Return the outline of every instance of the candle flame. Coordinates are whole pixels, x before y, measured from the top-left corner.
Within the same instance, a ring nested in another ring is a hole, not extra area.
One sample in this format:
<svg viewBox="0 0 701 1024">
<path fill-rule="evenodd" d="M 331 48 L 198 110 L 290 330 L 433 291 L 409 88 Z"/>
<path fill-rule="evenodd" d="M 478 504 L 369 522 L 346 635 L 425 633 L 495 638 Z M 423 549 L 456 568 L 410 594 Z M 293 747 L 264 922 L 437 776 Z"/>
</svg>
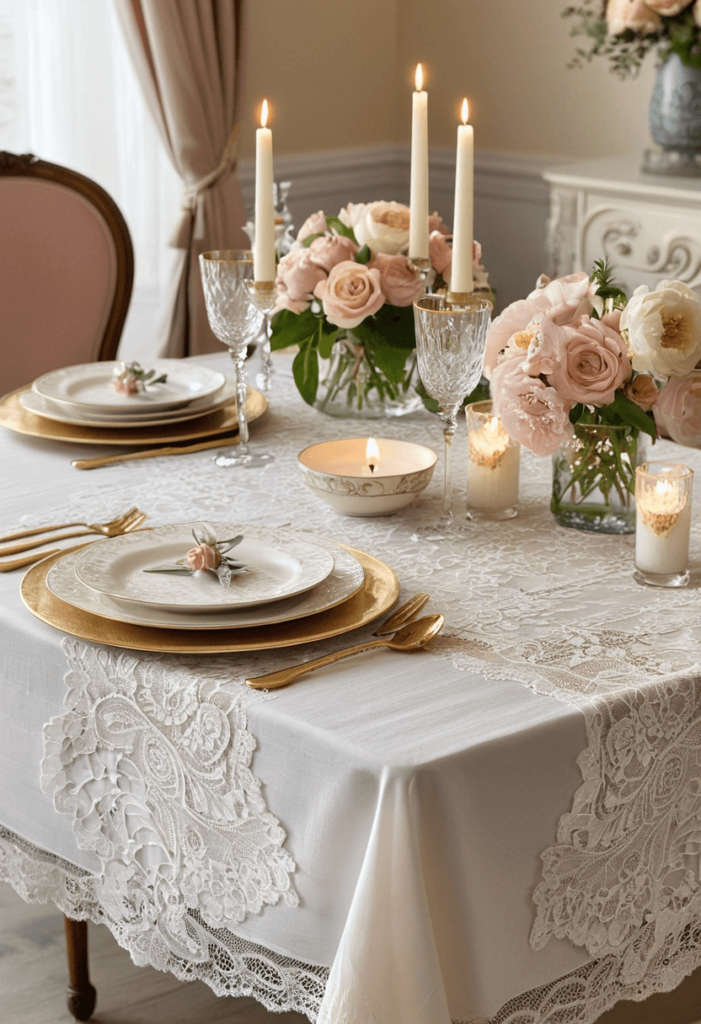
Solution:
<svg viewBox="0 0 701 1024">
<path fill-rule="evenodd" d="M 415 87 L 416 91 L 422 91 L 423 87 L 423 71 L 421 63 L 418 63 L 416 67 L 415 76 Z"/>
<path fill-rule="evenodd" d="M 262 103 L 261 112 L 260 122 L 262 128 L 266 128 L 268 119 L 268 104 L 267 99 L 264 99 Z"/>
<path fill-rule="evenodd" d="M 379 460 L 379 449 L 376 440 L 373 438 L 369 438 L 366 445 L 366 457 L 371 474 L 376 470 Z"/>
<path fill-rule="evenodd" d="M 461 112 L 462 122 L 465 126 L 467 124 L 469 117 L 469 106 L 467 98 L 464 98 L 462 104 L 462 110 Z"/>
</svg>

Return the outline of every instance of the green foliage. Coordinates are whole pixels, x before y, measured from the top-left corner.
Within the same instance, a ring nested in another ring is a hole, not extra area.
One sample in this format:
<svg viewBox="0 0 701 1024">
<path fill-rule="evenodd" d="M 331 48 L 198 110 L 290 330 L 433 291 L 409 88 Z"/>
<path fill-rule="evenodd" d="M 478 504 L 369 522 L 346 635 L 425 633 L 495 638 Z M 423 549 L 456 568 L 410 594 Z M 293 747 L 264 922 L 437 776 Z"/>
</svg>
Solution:
<svg viewBox="0 0 701 1024">
<path fill-rule="evenodd" d="M 364 265 L 368 263 L 372 257 L 372 252 L 366 243 L 355 255 L 355 261 L 360 264 Z"/>
<path fill-rule="evenodd" d="M 657 49 L 662 62 L 673 52 L 679 55 L 684 64 L 701 68 L 701 29 L 695 23 L 692 4 L 679 13 L 671 16 L 661 15 L 662 27 L 659 31 L 643 35 L 631 29 L 614 36 L 609 34 L 605 14 L 606 0 L 579 0 L 578 3 L 568 5 L 562 12 L 562 17 L 574 19 L 570 34 L 574 37 L 583 37 L 584 43 L 577 48 L 575 56 L 568 67 L 581 67 L 596 57 L 602 56 L 610 62 L 612 72 L 622 79 L 636 76 L 644 59 L 651 50 Z"/>
<path fill-rule="evenodd" d="M 617 391 L 613 402 L 607 406 L 599 408 L 591 407 L 578 403 L 573 406 L 569 414 L 570 422 L 574 425 L 605 425 L 617 427 L 627 426 L 637 431 L 646 432 L 655 441 L 657 437 L 656 425 L 652 413 L 646 413 L 635 403 L 626 397 L 621 391 Z"/>
<path fill-rule="evenodd" d="M 294 379 L 301 396 L 307 404 L 313 405 L 317 394 L 319 378 L 318 350 L 313 344 L 308 344 L 300 349 L 293 362 L 292 370 Z"/>
<path fill-rule="evenodd" d="M 609 301 L 616 308 L 624 308 L 627 302 L 627 297 L 625 293 L 617 284 L 613 276 L 613 271 L 609 264 L 607 259 L 594 261 L 594 270 L 591 276 L 591 281 L 597 284 L 597 293 L 605 302 Z"/>
<path fill-rule="evenodd" d="M 346 226 L 337 216 L 327 216 L 326 221 L 329 228 L 337 234 L 349 238 L 358 245 L 353 229 Z"/>
</svg>

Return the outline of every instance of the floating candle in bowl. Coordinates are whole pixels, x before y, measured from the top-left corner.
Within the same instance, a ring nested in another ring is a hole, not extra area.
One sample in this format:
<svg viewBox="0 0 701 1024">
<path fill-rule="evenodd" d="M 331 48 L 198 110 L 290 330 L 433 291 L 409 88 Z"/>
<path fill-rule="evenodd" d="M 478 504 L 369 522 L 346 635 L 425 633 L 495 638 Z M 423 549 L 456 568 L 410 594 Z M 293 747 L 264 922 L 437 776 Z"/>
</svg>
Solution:
<svg viewBox="0 0 701 1024">
<path fill-rule="evenodd" d="M 514 517 L 517 513 L 519 478 L 520 445 L 509 436 L 499 418 L 493 414 L 491 400 L 469 404 L 466 408 L 468 452 L 467 497 L 468 519 L 493 519 L 500 520 Z"/>
<path fill-rule="evenodd" d="M 640 582 L 655 586 L 671 587 L 684 586 L 689 582 L 688 564 L 693 470 L 682 464 L 649 461 L 636 469 L 636 515 L 635 578 Z"/>
<path fill-rule="evenodd" d="M 436 453 L 426 447 L 392 439 L 352 438 L 322 442 L 304 449 L 298 456 L 300 468 L 304 482 L 317 495 L 338 511 L 350 516 L 371 516 L 391 514 L 409 505 L 428 484 L 432 476 L 437 458 Z"/>
</svg>

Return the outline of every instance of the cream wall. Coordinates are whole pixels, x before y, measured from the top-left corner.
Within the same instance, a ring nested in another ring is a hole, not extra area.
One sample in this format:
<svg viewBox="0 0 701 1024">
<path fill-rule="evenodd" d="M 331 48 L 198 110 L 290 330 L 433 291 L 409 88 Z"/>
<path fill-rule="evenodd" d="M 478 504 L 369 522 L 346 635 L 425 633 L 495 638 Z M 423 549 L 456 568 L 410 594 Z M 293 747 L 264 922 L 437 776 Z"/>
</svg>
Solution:
<svg viewBox="0 0 701 1024">
<path fill-rule="evenodd" d="M 649 142 L 647 110 L 654 74 L 654 61 L 650 56 L 639 78 L 621 83 L 600 59 L 580 71 L 565 67 L 578 43 L 569 36 L 569 23 L 559 16 L 566 0 L 262 0 L 248 0 L 248 62 L 243 100 L 243 157 L 254 154 L 254 110 L 266 94 L 275 104 L 275 153 L 288 154 L 378 145 L 409 140 L 411 71 L 419 59 L 429 68 L 431 145 L 453 146 L 459 99 L 467 92 L 473 103 L 473 120 L 478 150 L 578 158 L 641 152 Z"/>
<path fill-rule="evenodd" d="M 396 111 L 396 87 L 398 12 L 402 0 L 247 0 L 248 55 L 242 106 L 242 156 L 251 157 L 254 151 L 254 113 L 266 95 L 274 105 L 274 142 L 276 155 L 384 144 L 397 138 Z"/>
</svg>

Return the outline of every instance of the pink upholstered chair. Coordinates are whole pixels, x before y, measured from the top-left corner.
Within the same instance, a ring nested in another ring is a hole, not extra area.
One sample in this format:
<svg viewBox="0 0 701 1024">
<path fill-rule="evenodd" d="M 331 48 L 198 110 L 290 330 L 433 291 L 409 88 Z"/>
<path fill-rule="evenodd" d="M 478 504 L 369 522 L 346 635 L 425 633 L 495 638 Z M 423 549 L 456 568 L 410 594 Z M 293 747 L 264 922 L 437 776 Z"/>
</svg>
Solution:
<svg viewBox="0 0 701 1024">
<path fill-rule="evenodd" d="M 49 370 L 72 364 L 115 358 L 131 295 L 133 276 L 133 250 L 127 224 L 112 198 L 92 180 L 71 170 L 27 155 L 19 156 L 0 151 L 0 395 L 17 388 Z"/>
</svg>

